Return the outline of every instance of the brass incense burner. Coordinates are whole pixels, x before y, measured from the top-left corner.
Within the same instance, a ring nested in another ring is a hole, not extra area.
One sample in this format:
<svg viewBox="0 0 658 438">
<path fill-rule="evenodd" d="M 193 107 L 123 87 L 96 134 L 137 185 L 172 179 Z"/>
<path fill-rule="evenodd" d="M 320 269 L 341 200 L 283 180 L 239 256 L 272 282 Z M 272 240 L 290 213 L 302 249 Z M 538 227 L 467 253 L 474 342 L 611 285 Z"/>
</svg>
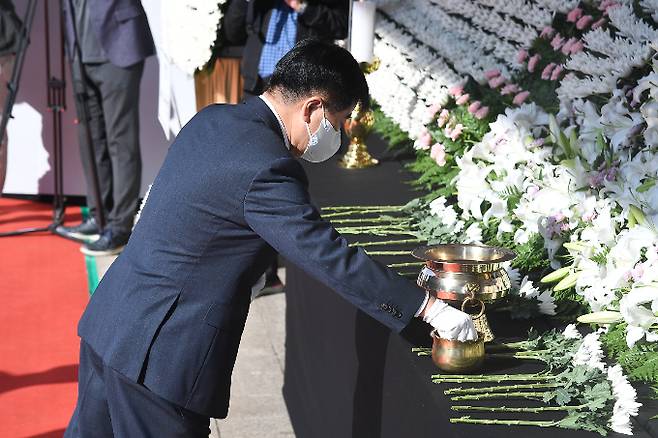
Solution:
<svg viewBox="0 0 658 438">
<path fill-rule="evenodd" d="M 412 256 L 425 261 L 425 265 L 419 274 L 417 284 L 438 298 L 459 305 L 468 297 L 488 303 L 492 303 L 507 296 L 511 287 L 511 281 L 502 263 L 513 260 L 517 254 L 504 248 L 479 245 L 455 244 L 443 244 L 419 247 L 412 252 Z"/>
<path fill-rule="evenodd" d="M 478 333 L 478 339 L 474 341 L 464 341 L 450 340 L 442 338 L 433 330 L 431 334 L 433 339 L 432 354 L 432 359 L 437 367 L 447 372 L 456 373 L 464 373 L 473 372 L 479 369 L 484 362 L 485 356 L 485 342 L 483 333 Z"/>
</svg>

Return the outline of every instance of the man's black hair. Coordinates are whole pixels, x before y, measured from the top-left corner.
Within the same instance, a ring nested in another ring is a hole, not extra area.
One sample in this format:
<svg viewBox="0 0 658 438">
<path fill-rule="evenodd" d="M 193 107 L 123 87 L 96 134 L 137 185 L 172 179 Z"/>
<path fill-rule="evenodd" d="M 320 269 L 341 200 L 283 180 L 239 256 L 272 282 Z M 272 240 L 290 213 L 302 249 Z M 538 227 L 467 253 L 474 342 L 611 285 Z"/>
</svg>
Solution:
<svg viewBox="0 0 658 438">
<path fill-rule="evenodd" d="M 328 110 L 334 112 L 342 111 L 359 102 L 363 106 L 368 107 L 369 101 L 369 91 L 365 77 L 358 63 L 347 50 L 333 44 L 311 39 L 307 39 L 299 42 L 285 55 L 278 62 L 275 69 L 268 82 L 267 91 L 278 91 L 286 101 L 293 102 L 317 93 L 325 96 Z"/>
</svg>

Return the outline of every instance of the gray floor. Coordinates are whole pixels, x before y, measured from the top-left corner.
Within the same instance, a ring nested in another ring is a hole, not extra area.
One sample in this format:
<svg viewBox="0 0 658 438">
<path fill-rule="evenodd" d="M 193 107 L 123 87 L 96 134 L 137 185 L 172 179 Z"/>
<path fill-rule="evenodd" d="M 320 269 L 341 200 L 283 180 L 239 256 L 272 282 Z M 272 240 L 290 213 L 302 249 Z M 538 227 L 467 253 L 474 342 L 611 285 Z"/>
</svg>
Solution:
<svg viewBox="0 0 658 438">
<path fill-rule="evenodd" d="M 229 417 L 224 420 L 211 420 L 211 438 L 244 438 L 261 437 L 265 438 L 294 437 L 293 431 L 281 391 L 283 379 L 285 348 L 285 296 L 281 294 L 258 297 L 252 303 L 233 374 Z M 103 275 L 114 259 L 113 257 L 97 257 L 97 267 L 99 276 Z M 285 271 L 281 270 L 279 274 L 285 283 Z"/>
</svg>

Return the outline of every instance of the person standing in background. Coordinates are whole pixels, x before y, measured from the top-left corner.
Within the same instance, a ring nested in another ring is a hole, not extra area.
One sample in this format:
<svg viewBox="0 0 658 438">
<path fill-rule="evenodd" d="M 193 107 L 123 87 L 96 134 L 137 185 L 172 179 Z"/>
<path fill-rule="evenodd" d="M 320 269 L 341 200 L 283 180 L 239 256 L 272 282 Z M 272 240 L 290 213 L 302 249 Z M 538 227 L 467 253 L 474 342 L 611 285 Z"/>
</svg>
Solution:
<svg viewBox="0 0 658 438">
<path fill-rule="evenodd" d="M 347 38 L 349 14 L 349 0 L 233 0 L 227 9 L 224 21 L 224 32 L 227 41 L 236 44 L 244 43 L 244 47 L 241 68 L 244 85 L 244 97 L 258 96 L 264 91 L 278 61 L 299 41 L 310 38 L 328 43 Z M 283 285 L 277 273 L 279 263 L 275 260 L 266 273 L 265 287 L 261 294 L 283 292 Z"/>
<path fill-rule="evenodd" d="M 245 43 L 241 68 L 244 84 L 245 96 L 260 95 L 263 91 L 268 78 L 272 73 L 277 62 L 299 41 L 309 38 L 330 42 L 347 38 L 349 13 L 349 0 L 234 0 L 228 7 L 224 21 L 226 39 L 233 43 Z"/>
<path fill-rule="evenodd" d="M 91 238 L 98 234 L 97 239 L 83 246 L 82 252 L 89 255 L 106 255 L 120 252 L 129 239 L 138 202 L 142 171 L 139 138 L 139 107 L 140 85 L 145 59 L 156 52 L 145 12 L 139 0 L 63 0 L 63 11 L 66 29 L 67 53 L 73 63 L 72 76 L 79 119 L 90 129 L 100 185 L 101 205 L 96 205 L 92 196 L 87 196 L 87 202 L 93 213 L 96 208 L 102 208 L 108 220 L 106 228 L 100 231 L 93 214 L 79 225 L 72 227 L 63 227 L 62 232 L 75 238 Z M 80 128 L 79 136 L 81 155 L 88 191 L 92 188 L 92 172 L 85 163 L 89 163 L 86 131 Z M 89 120 L 83 120 L 81 107 L 86 102 Z M 80 55 L 82 63 L 76 62 Z"/>
<path fill-rule="evenodd" d="M 18 47 L 20 33 L 22 26 L 21 20 L 17 16 L 15 12 L 14 6 L 11 0 L 0 0 L 0 117 L 1 119 L 8 93 L 8 83 L 10 82 L 13 71 L 15 53 Z M 2 193 L 6 175 L 8 146 L 6 132 L 0 138 L 0 193 Z"/>
</svg>

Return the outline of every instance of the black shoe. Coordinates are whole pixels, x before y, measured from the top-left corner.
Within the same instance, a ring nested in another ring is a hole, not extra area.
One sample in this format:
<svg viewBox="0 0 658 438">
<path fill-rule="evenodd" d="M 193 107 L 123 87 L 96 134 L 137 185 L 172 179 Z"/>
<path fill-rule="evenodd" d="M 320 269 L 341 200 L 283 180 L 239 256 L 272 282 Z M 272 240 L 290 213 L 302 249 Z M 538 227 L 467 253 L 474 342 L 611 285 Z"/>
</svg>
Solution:
<svg viewBox="0 0 658 438">
<path fill-rule="evenodd" d="M 57 232 L 67 237 L 78 240 L 94 240 L 99 238 L 99 230 L 94 217 L 90 217 L 78 225 L 70 227 L 61 226 L 57 227 Z"/>
<path fill-rule="evenodd" d="M 82 246 L 80 251 L 86 255 L 95 256 L 115 255 L 120 253 L 128 242 L 130 235 L 129 233 L 124 233 L 116 232 L 109 228 L 104 230 L 100 237 L 95 241 Z"/>
</svg>

